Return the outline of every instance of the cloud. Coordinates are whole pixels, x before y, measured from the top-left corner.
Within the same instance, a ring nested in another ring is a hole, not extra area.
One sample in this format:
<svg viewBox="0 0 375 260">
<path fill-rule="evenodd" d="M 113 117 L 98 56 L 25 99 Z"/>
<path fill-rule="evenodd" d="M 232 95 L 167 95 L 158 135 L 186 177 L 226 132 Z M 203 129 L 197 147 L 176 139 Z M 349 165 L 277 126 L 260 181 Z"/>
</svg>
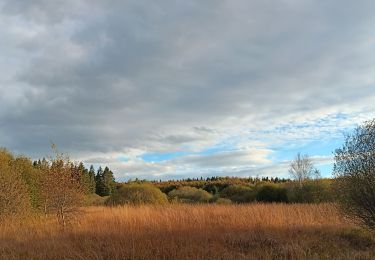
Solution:
<svg viewBox="0 0 375 260">
<path fill-rule="evenodd" d="M 199 172 L 229 172 L 236 163 L 241 167 L 253 164 L 263 168 L 263 163 L 276 164 L 271 157 L 283 146 L 300 147 L 320 138 L 329 139 L 336 137 L 343 131 L 372 116 L 375 108 L 373 90 L 375 79 L 375 61 L 372 54 L 375 50 L 373 0 L 357 3 L 337 1 L 322 2 L 285 0 L 272 2 L 258 1 L 191 1 L 180 3 L 169 1 L 154 3 L 143 1 L 13 1 L 4 0 L 0 8 L 0 32 L 3 39 L 0 44 L 0 69 L 4 72 L 0 77 L 0 143 L 17 152 L 29 154 L 34 158 L 46 155 L 51 139 L 62 150 L 90 163 L 107 163 L 119 169 L 119 176 L 124 173 L 151 176 L 165 173 L 178 175 L 193 170 Z M 176 163 L 168 162 L 153 164 L 135 159 L 130 151 L 138 151 L 138 155 L 150 152 L 178 152 L 196 153 L 224 143 L 236 148 L 236 152 L 224 150 L 209 156 L 187 156 Z M 129 162 L 116 162 L 115 158 L 122 155 L 130 158 Z"/>
<path fill-rule="evenodd" d="M 222 167 L 231 167 L 247 165 L 257 165 L 261 164 L 270 163 L 270 161 L 267 157 L 272 151 L 265 149 L 258 149 L 251 151 L 239 151 L 241 150 L 233 151 L 223 151 L 215 153 L 208 155 L 195 155 L 187 156 L 181 159 L 177 159 L 175 163 L 179 165 L 190 164 L 194 165 L 197 167 L 207 168 Z"/>
</svg>

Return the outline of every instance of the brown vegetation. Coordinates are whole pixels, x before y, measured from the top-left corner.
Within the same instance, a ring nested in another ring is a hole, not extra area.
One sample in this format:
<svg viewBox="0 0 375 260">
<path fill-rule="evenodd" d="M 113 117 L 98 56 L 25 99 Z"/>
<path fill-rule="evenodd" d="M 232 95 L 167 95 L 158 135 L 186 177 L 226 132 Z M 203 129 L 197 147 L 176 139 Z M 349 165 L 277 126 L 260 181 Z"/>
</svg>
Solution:
<svg viewBox="0 0 375 260">
<path fill-rule="evenodd" d="M 173 204 L 164 206 L 116 207 L 94 207 L 84 208 L 80 219 L 73 225 L 61 232 L 53 217 L 48 221 L 25 221 L 21 224 L 13 223 L 0 223 L 0 259 L 7 259 L 204 259 L 307 259 L 373 259 L 375 255 L 374 237 L 369 233 L 340 218 L 333 206 L 328 204 L 288 204 L 206 205 Z"/>
<path fill-rule="evenodd" d="M 42 184 L 42 194 L 45 206 L 45 213 L 52 213 L 56 215 L 60 225 L 65 226 L 75 214 L 83 200 L 83 194 L 84 192 L 79 181 L 79 177 L 77 177 L 72 173 L 75 173 L 74 169 L 68 157 L 57 154 L 56 158 L 51 159 L 50 165 L 47 167 L 42 167 L 44 174 L 44 178 Z"/>
<path fill-rule="evenodd" d="M 0 215 L 0 221 L 3 219 L 13 217 L 19 215 L 25 215 L 31 207 L 30 200 L 29 200 L 27 187 L 22 179 L 22 171 L 20 171 L 15 159 L 9 152 L 3 149 L 0 149 Z"/>
</svg>

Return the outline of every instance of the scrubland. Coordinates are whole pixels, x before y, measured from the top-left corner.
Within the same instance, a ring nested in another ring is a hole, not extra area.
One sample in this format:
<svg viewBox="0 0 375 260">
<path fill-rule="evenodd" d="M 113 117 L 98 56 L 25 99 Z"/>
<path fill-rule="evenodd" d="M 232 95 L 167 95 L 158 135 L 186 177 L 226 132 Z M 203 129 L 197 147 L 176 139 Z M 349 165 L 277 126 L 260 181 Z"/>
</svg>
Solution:
<svg viewBox="0 0 375 260">
<path fill-rule="evenodd" d="M 52 216 L 46 220 L 42 217 L 19 220 L 8 220 L 0 225 L 0 259 L 7 259 L 371 259 L 375 258 L 375 247 L 373 234 L 340 217 L 333 206 L 329 204 L 280 204 L 206 205 L 171 204 L 162 206 L 86 207 L 81 209 L 76 218 L 63 230 Z"/>
</svg>

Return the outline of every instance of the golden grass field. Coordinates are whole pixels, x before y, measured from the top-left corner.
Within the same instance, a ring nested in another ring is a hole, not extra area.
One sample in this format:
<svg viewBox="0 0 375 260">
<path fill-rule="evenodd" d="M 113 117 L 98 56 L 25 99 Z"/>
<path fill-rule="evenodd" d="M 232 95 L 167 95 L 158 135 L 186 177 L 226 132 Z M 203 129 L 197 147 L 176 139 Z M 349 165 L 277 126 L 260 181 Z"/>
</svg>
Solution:
<svg viewBox="0 0 375 260">
<path fill-rule="evenodd" d="M 24 221 L 20 224 L 15 221 L 1 224 L 0 229 L 0 259 L 375 259 L 374 235 L 341 218 L 332 205 L 326 204 L 315 205 L 291 204 L 207 205 L 182 205 L 172 204 L 167 206 L 151 206 L 111 208 L 107 207 L 91 207 L 82 209 L 80 216 L 65 230 L 61 230 L 53 219 Z"/>
</svg>

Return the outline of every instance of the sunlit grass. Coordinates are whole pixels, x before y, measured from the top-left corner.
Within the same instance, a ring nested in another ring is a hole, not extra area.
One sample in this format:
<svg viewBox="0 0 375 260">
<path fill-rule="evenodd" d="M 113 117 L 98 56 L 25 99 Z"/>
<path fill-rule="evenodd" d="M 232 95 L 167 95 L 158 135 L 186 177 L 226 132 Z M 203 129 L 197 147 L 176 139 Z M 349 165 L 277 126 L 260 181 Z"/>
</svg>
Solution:
<svg viewBox="0 0 375 260">
<path fill-rule="evenodd" d="M 239 205 L 183 205 L 176 204 L 165 206 L 120 207 L 116 208 L 102 207 L 83 208 L 80 217 L 65 230 L 61 230 L 53 218 L 46 220 L 42 219 L 24 220 L 21 225 L 15 221 L 2 224 L 0 228 L 0 254 L 3 259 L 154 259 L 238 259 L 260 258 L 264 259 L 297 258 L 337 258 L 348 259 L 359 258 L 370 259 L 375 257 L 372 235 L 341 219 L 332 205 L 327 204 L 313 205 L 261 204 Z"/>
</svg>

